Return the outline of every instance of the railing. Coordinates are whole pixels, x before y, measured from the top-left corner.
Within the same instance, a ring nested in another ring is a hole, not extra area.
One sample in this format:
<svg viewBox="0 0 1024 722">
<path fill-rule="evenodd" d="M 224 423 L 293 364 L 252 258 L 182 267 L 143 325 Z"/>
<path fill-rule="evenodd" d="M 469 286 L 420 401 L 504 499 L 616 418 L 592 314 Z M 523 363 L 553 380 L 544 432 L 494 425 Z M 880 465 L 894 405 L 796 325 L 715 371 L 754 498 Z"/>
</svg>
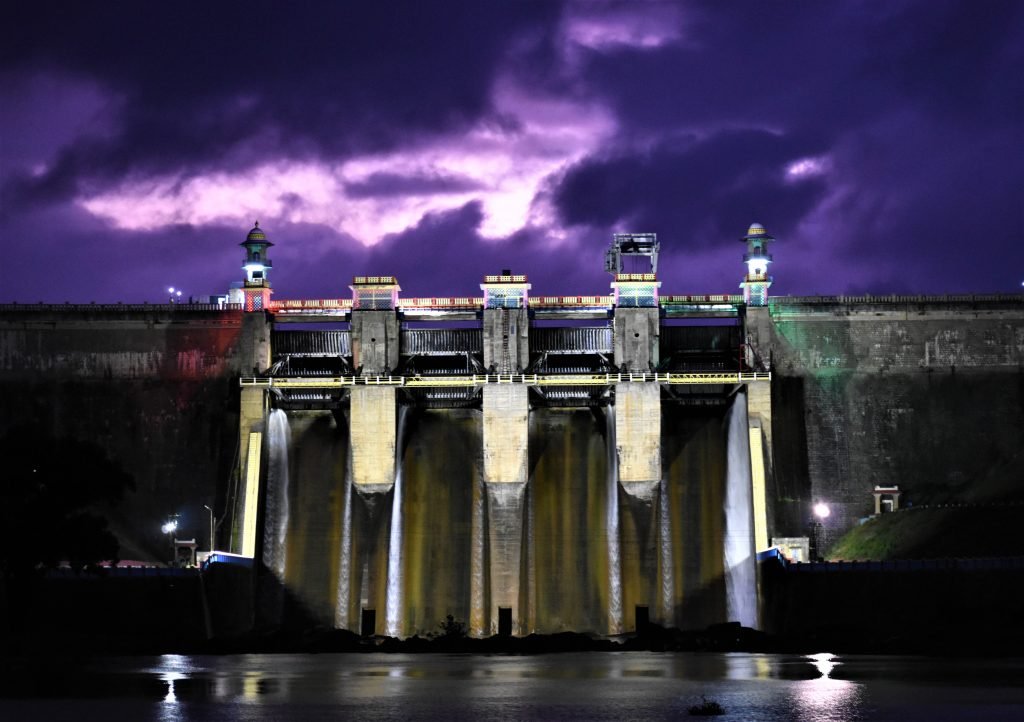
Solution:
<svg viewBox="0 0 1024 722">
<path fill-rule="evenodd" d="M 713 385 L 766 382 L 771 380 L 771 374 L 764 372 L 744 372 L 738 373 L 704 372 L 700 373 L 626 373 L 562 375 L 552 374 L 490 374 L 451 376 L 338 376 L 327 378 L 303 378 L 245 377 L 240 380 L 240 386 L 291 389 L 330 388 L 353 386 L 397 386 L 411 388 L 425 388 L 478 386 L 492 384 L 523 384 L 533 386 L 604 386 L 622 383 L 659 383 L 677 385 Z"/>
<path fill-rule="evenodd" d="M 662 305 L 716 304 L 730 304 L 734 305 L 743 303 L 743 295 L 736 295 L 718 294 L 716 295 L 675 295 L 661 296 L 660 300 Z"/>
<path fill-rule="evenodd" d="M 353 304 L 353 299 L 321 299 L 299 300 L 271 300 L 268 306 L 268 310 L 275 312 L 282 312 L 312 310 L 322 310 L 326 309 L 335 310 L 341 309 L 346 310 L 350 310 Z"/>
<path fill-rule="evenodd" d="M 482 308 L 485 302 L 483 297 L 431 297 L 427 298 L 407 298 L 399 299 L 398 304 L 399 309 L 438 309 L 461 308 Z"/>
<path fill-rule="evenodd" d="M 537 308 L 560 307 L 590 307 L 611 308 L 613 301 L 612 295 L 597 296 L 536 296 L 528 298 L 528 306 Z"/>
<path fill-rule="evenodd" d="M 990 303 L 997 302 L 1024 303 L 1024 293 L 1018 294 L 975 294 L 941 295 L 864 295 L 806 296 L 774 296 L 769 298 L 769 305 L 807 305 L 897 303 Z"/>
<path fill-rule="evenodd" d="M 90 303 L 86 304 L 74 303 L 55 304 L 49 303 L 26 304 L 16 303 L 10 303 L 0 304 L 0 312 L 9 311 L 42 312 L 48 311 L 73 312 L 98 311 L 108 312 L 141 311 L 209 312 L 214 311 L 237 312 L 242 310 L 242 304 L 157 303 Z"/>
</svg>

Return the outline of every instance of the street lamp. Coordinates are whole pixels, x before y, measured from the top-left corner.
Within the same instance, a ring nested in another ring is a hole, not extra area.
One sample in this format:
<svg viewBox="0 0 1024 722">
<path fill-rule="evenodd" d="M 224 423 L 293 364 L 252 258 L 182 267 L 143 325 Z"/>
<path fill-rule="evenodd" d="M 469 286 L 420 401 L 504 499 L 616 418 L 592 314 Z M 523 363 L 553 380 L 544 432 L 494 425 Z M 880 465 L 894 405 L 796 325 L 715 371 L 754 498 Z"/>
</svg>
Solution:
<svg viewBox="0 0 1024 722">
<path fill-rule="evenodd" d="M 209 511 L 210 529 L 210 540 L 209 545 L 210 553 L 212 554 L 214 550 L 214 536 L 215 532 L 214 517 L 214 512 L 212 508 L 208 505 L 203 504 L 204 508 Z"/>
<path fill-rule="evenodd" d="M 161 527 L 161 531 L 167 535 L 169 543 L 172 549 L 172 565 L 177 566 L 177 553 L 175 547 L 174 534 L 178 528 L 178 524 L 177 515 L 171 515 Z"/>
<path fill-rule="evenodd" d="M 813 543 L 812 560 L 817 561 L 822 560 L 824 528 L 823 521 L 829 517 L 831 513 L 829 506 L 825 503 L 820 501 L 814 504 L 812 511 L 815 518 L 812 524 Z"/>
</svg>

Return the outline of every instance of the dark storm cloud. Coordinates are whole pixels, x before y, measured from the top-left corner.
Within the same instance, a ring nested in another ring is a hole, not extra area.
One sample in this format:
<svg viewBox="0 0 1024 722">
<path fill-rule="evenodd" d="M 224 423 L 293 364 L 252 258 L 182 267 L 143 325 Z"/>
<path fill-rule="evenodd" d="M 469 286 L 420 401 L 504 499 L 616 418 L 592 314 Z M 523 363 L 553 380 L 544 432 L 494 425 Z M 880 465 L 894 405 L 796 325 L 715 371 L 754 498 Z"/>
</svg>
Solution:
<svg viewBox="0 0 1024 722">
<path fill-rule="evenodd" d="M 721 132 L 705 140 L 690 139 L 669 141 L 637 153 L 629 153 L 603 158 L 590 158 L 569 169 L 555 193 L 555 201 L 565 223 L 637 231 L 672 229 L 671 236 L 683 236 L 688 247 L 717 243 L 735 233 L 740 224 L 770 214 L 786 218 L 801 218 L 824 193 L 820 180 L 786 181 L 783 166 L 803 155 L 820 153 L 823 144 L 813 139 L 792 139 L 757 130 Z"/>
<path fill-rule="evenodd" d="M 134 2 L 6 4 L 0 22 L 7 31 L 0 52 L 0 209 L 7 240 L 3 300 L 159 300 L 166 284 L 218 293 L 241 274 L 238 244 L 256 213 L 274 239 L 274 283 L 278 297 L 345 297 L 353 274 L 394 272 L 408 295 L 477 294 L 480 276 L 507 267 L 530 274 L 535 294 L 606 293 L 601 254 L 614 230 L 654 231 L 663 239 L 663 291 L 675 293 L 732 292 L 741 273 L 739 235 L 755 219 L 779 237 L 773 290 L 781 293 L 1005 290 L 1019 288 L 1024 216 L 1024 3 L 1009 0 L 860 3 L 790 2 L 460 2 L 142 4 Z"/>
<path fill-rule="evenodd" d="M 508 43 L 522 27 L 549 22 L 559 9 L 547 2 L 491 3 L 483 13 L 476 2 L 310 3 L 222 2 L 175 6 L 131 2 L 7 4 L 4 25 L 17 30 L 7 34 L 0 55 L 0 68 L 17 73 L 42 71 L 92 79 L 123 101 L 116 135 L 70 148 L 39 185 L 52 193 L 63 193 L 82 175 L 113 177 L 130 172 L 185 172 L 216 162 L 243 168 L 265 155 L 342 157 L 351 152 L 387 149 L 408 138 L 461 127 L 488 113 L 491 81 Z"/>
</svg>

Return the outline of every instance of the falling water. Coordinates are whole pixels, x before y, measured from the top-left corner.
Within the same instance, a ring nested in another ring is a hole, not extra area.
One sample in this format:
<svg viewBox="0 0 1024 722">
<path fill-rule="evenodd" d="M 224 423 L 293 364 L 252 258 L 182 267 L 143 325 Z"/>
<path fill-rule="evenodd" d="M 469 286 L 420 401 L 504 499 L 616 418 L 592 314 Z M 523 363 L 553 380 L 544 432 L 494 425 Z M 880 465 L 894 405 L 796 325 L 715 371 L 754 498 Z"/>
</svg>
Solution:
<svg viewBox="0 0 1024 722">
<path fill-rule="evenodd" d="M 261 582 L 258 615 L 262 622 L 275 627 L 283 621 L 287 531 L 289 516 L 288 496 L 289 476 L 288 446 L 290 433 L 288 420 L 284 411 L 272 409 L 267 420 L 267 439 L 268 461 L 264 502 L 264 517 L 262 561 L 264 567 L 270 575 Z"/>
<path fill-rule="evenodd" d="M 402 583 L 402 530 L 403 526 L 402 509 L 402 459 L 408 406 L 399 406 L 398 412 L 395 455 L 395 466 L 388 554 L 386 609 L 385 619 L 387 635 L 397 637 L 402 633 L 403 588 Z"/>
<path fill-rule="evenodd" d="M 615 422 L 615 410 L 613 405 L 608 405 L 606 415 L 607 491 L 606 525 L 609 599 L 608 604 L 608 625 L 610 634 L 618 634 L 622 632 L 623 620 L 620 548 L 618 475 L 618 455 Z"/>
<path fill-rule="evenodd" d="M 262 556 L 264 566 L 283 582 L 285 573 L 286 555 L 286 539 L 289 516 L 288 495 L 289 471 L 288 447 L 290 434 L 288 418 L 284 411 L 275 409 L 270 412 L 267 423 L 268 429 L 267 433 L 269 457 L 265 503 L 264 539 Z"/>
<path fill-rule="evenodd" d="M 672 546 L 672 538 L 671 515 L 667 479 L 662 479 L 660 484 L 659 499 L 659 558 L 662 610 L 662 624 L 666 626 L 675 626 L 676 622 L 674 613 L 675 597 L 674 591 L 675 587 Z"/>
<path fill-rule="evenodd" d="M 756 576 L 754 549 L 750 454 L 746 394 L 740 391 L 736 396 L 728 415 L 727 428 L 727 458 L 725 506 L 725 555 L 727 612 L 729 621 L 738 621 L 747 627 L 755 627 L 757 623 Z"/>
<path fill-rule="evenodd" d="M 343 504 L 337 591 L 335 615 L 335 627 L 339 629 L 351 629 L 350 615 L 352 550 L 352 477 L 351 446 L 348 450 L 349 457 L 344 477 L 343 488 Z"/>
</svg>

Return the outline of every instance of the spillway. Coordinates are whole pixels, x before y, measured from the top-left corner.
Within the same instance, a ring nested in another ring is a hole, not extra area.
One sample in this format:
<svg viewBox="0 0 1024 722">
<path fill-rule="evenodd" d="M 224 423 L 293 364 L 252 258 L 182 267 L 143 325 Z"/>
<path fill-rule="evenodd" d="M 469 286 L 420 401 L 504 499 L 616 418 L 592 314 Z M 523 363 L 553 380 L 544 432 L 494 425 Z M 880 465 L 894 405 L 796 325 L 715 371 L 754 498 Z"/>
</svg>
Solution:
<svg viewBox="0 0 1024 722">
<path fill-rule="evenodd" d="M 614 406 L 585 408 L 533 408 L 529 413 L 528 478 L 526 484 L 483 484 L 482 413 L 477 409 L 400 408 L 396 417 L 395 482 L 389 490 L 361 489 L 353 484 L 348 412 L 272 410 L 267 416 L 269 453 L 262 563 L 289 591 L 284 614 L 290 621 L 358 630 L 363 610 L 376 610 L 376 632 L 400 637 L 435 632 L 448 613 L 465 622 L 474 635 L 485 636 L 498 631 L 494 559 L 519 557 L 510 583 L 519 588 L 512 600 L 514 633 L 577 631 L 614 635 L 635 628 L 634 609 L 647 606 L 652 622 L 691 629 L 730 619 L 756 624 L 757 601 L 751 540 L 746 400 L 740 393 L 733 404 L 702 407 L 663 401 L 661 424 L 662 477 L 649 493 L 632 493 L 619 481 Z M 496 524 L 513 529 L 512 536 L 495 532 Z"/>
</svg>

